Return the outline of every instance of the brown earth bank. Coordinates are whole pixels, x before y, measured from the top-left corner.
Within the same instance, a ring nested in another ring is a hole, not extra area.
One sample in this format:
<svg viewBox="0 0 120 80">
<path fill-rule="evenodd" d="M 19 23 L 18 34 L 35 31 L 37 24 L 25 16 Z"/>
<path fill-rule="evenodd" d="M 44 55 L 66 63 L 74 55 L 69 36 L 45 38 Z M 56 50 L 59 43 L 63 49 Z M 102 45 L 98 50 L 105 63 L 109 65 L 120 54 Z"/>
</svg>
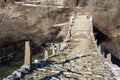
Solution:
<svg viewBox="0 0 120 80">
<path fill-rule="evenodd" d="M 56 41 L 62 41 L 62 37 L 64 37 L 64 35 L 60 35 L 58 34 L 62 31 L 64 27 L 58 26 L 52 26 L 55 24 L 64 23 L 62 22 L 67 22 L 69 19 L 69 12 L 71 12 L 71 10 L 69 9 L 62 9 L 52 8 L 34 7 L 30 7 L 18 6 L 13 4 L 9 4 L 5 6 L 4 9 L 1 9 L 0 18 L 0 61 L 1 59 L 0 63 L 9 64 L 4 62 L 6 62 L 14 60 L 19 61 L 19 59 L 22 59 L 24 54 L 24 42 L 28 40 L 31 42 L 31 50 L 33 54 L 39 52 L 43 48 L 42 45 L 47 42 Z M 59 35 L 59 38 L 58 36 Z"/>
</svg>

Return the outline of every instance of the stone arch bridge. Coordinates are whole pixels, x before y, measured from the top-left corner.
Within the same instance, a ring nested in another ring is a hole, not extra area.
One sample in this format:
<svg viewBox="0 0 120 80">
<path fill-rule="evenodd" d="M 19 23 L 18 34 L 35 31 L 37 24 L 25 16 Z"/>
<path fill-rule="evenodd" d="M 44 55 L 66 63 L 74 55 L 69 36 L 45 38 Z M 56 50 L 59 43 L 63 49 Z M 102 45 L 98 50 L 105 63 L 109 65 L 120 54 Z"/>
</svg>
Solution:
<svg viewBox="0 0 120 80">
<path fill-rule="evenodd" d="M 87 15 L 82 15 L 78 13 L 79 14 L 72 15 L 70 18 L 69 28 L 68 31 L 67 35 L 65 39 L 62 43 L 59 44 L 59 47 L 57 47 L 57 51 L 56 53 L 54 45 L 52 45 L 52 55 L 49 56 L 47 50 L 45 50 L 45 59 L 43 60 L 35 60 L 32 64 L 30 54 L 29 42 L 26 42 L 26 48 L 25 55 L 25 64 L 21 68 L 17 70 L 11 75 L 4 79 L 7 80 L 13 80 L 19 78 L 21 78 L 22 74 L 24 74 L 24 79 L 27 80 L 114 80 L 120 77 L 119 76 L 119 75 L 116 76 L 112 73 L 115 73 L 111 70 L 110 65 L 110 63 L 106 60 L 104 59 L 102 55 L 101 55 L 96 43 L 93 32 L 92 17 Z M 30 71 L 31 67 L 33 67 L 32 72 Z"/>
</svg>

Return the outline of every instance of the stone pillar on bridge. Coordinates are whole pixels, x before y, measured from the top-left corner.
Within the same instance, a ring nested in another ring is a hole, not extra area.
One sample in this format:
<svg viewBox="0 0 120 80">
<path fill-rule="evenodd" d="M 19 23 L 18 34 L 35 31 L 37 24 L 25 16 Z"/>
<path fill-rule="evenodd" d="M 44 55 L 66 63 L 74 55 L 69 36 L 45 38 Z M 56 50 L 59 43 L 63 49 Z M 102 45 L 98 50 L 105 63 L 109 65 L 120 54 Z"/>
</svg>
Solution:
<svg viewBox="0 0 120 80">
<path fill-rule="evenodd" d="M 57 53 L 61 52 L 60 51 L 60 44 L 58 42 L 57 47 Z"/>
<path fill-rule="evenodd" d="M 101 53 L 101 45 L 99 45 L 98 48 Z"/>
<path fill-rule="evenodd" d="M 48 58 L 48 50 L 46 48 L 44 54 L 45 60 L 49 59 Z"/>
<path fill-rule="evenodd" d="M 68 35 L 68 37 L 71 37 L 71 32 L 69 30 Z"/>
<path fill-rule="evenodd" d="M 52 48 L 52 55 L 55 55 L 55 47 L 53 43 Z"/>
<path fill-rule="evenodd" d="M 29 69 L 31 69 L 32 60 L 32 56 L 30 50 L 30 43 L 31 42 L 27 41 L 25 43 L 25 52 L 24 61 L 24 65 L 28 66 Z"/>
<path fill-rule="evenodd" d="M 107 56 L 107 60 L 111 62 L 111 53 L 108 53 Z"/>
</svg>

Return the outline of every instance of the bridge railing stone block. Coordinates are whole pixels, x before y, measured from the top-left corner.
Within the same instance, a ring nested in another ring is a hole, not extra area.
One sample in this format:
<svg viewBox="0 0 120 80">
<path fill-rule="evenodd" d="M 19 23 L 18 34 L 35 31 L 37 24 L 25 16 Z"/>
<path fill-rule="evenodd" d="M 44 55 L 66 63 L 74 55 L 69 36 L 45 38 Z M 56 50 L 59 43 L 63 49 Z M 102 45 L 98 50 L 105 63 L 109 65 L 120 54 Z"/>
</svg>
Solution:
<svg viewBox="0 0 120 80">
<path fill-rule="evenodd" d="M 45 49 L 44 56 L 45 60 L 48 60 L 48 51 L 49 50 Z"/>
<path fill-rule="evenodd" d="M 55 55 L 55 47 L 53 43 L 52 48 L 52 55 Z"/>
<path fill-rule="evenodd" d="M 29 67 L 30 70 L 32 62 L 32 57 L 30 49 L 30 43 L 31 42 L 27 41 L 25 43 L 25 52 L 24 61 L 24 65 L 30 66 Z"/>
</svg>

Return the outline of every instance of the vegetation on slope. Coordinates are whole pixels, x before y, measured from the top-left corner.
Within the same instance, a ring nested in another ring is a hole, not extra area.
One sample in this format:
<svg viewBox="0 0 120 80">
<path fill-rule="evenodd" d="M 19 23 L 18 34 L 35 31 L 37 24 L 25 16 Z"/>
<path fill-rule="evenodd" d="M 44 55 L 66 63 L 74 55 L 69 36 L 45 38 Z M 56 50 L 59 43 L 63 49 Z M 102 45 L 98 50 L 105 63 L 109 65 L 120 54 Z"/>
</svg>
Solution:
<svg viewBox="0 0 120 80">
<path fill-rule="evenodd" d="M 113 54 L 117 55 L 115 56 L 118 57 L 120 56 L 120 49 L 119 51 L 120 43 L 120 36 L 119 38 L 120 34 L 119 32 L 120 28 L 120 9 L 119 4 L 120 6 L 120 1 L 118 0 L 89 0 L 88 5 L 88 9 L 94 17 L 94 26 L 107 36 L 111 39 L 106 41 L 108 42 L 103 43 L 106 45 L 106 49 L 107 48 L 113 52 Z"/>
<path fill-rule="evenodd" d="M 0 49 L 0 57 L 9 57 L 8 55 L 15 57 L 15 56 L 20 58 L 19 54 L 20 55 L 23 56 L 24 50 L 24 41 L 29 40 L 31 41 L 31 48 L 33 53 L 39 52 L 42 44 L 44 44 L 44 43 L 52 40 L 56 38 L 53 36 L 57 36 L 60 30 L 60 28 L 59 26 L 55 27 L 51 26 L 54 24 L 60 23 L 68 21 L 69 15 L 69 11 L 71 10 L 61 9 L 51 8 L 50 7 L 49 12 L 47 8 L 38 7 L 36 8 L 32 7 L 16 6 L 14 5 L 9 7 L 11 9 L 7 9 L 7 7 L 4 8 L 2 13 L 0 15 Z M 5 10 L 6 12 L 3 11 Z"/>
<path fill-rule="evenodd" d="M 1 13 L 0 14 L 0 72 L 5 70 L 6 67 L 4 66 L 9 66 L 8 70 L 10 68 L 12 68 L 8 73 L 1 73 L 0 75 L 0 79 L 4 77 L 12 72 L 23 64 L 23 63 L 21 63 L 21 58 L 22 60 L 24 56 L 24 43 L 26 40 L 30 40 L 31 44 L 31 49 L 32 53 L 36 55 L 38 53 L 42 50 L 40 49 L 43 48 L 42 44 L 46 43 L 46 42 L 58 40 L 60 37 L 65 35 L 61 35 L 60 34 L 58 38 L 57 36 L 63 27 L 57 26 L 53 26 L 54 24 L 61 23 L 65 22 L 69 20 L 69 14 L 70 10 L 69 9 L 65 9 L 49 8 L 49 10 L 48 12 L 48 8 L 38 7 L 31 7 L 19 6 L 12 4 L 8 4 L 6 3 L 2 9 L 0 8 Z M 17 65 L 15 62 L 20 62 L 21 64 L 18 66 Z M 16 65 L 17 67 L 15 67 L 13 65 Z"/>
</svg>

